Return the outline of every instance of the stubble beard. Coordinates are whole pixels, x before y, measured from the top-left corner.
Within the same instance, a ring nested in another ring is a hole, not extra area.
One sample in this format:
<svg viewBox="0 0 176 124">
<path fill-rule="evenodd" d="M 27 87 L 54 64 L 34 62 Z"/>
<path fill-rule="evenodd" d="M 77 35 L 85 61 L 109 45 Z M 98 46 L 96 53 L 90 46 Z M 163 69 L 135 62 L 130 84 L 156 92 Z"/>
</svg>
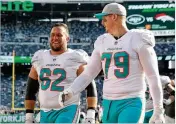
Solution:
<svg viewBox="0 0 176 124">
<path fill-rule="evenodd" d="M 50 47 L 53 51 L 57 52 L 62 50 L 64 48 L 62 46 L 56 47 L 54 47 L 50 42 Z"/>
</svg>

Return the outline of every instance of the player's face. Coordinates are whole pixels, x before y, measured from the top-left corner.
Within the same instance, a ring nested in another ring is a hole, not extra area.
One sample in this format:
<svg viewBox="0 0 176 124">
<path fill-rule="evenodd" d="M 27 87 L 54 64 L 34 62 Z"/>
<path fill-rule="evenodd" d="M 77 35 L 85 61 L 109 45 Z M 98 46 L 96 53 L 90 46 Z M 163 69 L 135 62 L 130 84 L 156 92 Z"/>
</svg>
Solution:
<svg viewBox="0 0 176 124">
<path fill-rule="evenodd" d="M 65 46 L 66 46 L 69 39 L 68 35 L 65 28 L 63 27 L 53 27 L 50 34 L 50 46 L 52 50 L 57 52 L 58 51 L 63 50 Z"/>
<path fill-rule="evenodd" d="M 112 15 L 110 14 L 111 15 L 104 16 L 102 19 L 102 24 L 105 28 L 106 32 L 111 33 L 112 31 L 111 30 L 113 26 L 113 24 Z"/>
<path fill-rule="evenodd" d="M 106 32 L 111 33 L 109 34 L 113 34 L 113 30 L 115 25 L 118 24 L 118 16 L 114 14 L 110 14 L 108 15 L 103 17 L 102 20 L 102 24 L 105 28 Z"/>
</svg>

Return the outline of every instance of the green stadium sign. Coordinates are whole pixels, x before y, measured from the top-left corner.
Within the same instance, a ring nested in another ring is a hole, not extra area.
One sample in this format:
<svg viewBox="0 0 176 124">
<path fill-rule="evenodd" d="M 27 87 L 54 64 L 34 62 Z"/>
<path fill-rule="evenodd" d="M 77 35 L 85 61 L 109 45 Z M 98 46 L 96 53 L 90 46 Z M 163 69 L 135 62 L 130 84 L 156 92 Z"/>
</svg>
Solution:
<svg viewBox="0 0 176 124">
<path fill-rule="evenodd" d="M 23 56 L 15 56 L 15 63 L 31 63 L 31 57 Z"/>
<path fill-rule="evenodd" d="M 31 57 L 25 56 L 15 56 L 15 60 L 13 56 L 0 56 L 0 62 L 3 63 L 14 63 L 12 62 L 19 63 L 31 63 Z"/>
<path fill-rule="evenodd" d="M 163 2 L 128 2 L 123 4 L 126 7 L 127 11 L 127 24 L 130 29 L 145 29 L 152 30 L 156 37 L 157 36 L 170 36 L 175 35 L 175 3 Z"/>
<path fill-rule="evenodd" d="M 23 1 L 25 2 L 17 1 L 10 1 L 6 2 L 0 2 L 0 11 L 24 11 L 29 12 L 33 11 L 34 6 L 33 2 L 29 1 Z"/>
</svg>

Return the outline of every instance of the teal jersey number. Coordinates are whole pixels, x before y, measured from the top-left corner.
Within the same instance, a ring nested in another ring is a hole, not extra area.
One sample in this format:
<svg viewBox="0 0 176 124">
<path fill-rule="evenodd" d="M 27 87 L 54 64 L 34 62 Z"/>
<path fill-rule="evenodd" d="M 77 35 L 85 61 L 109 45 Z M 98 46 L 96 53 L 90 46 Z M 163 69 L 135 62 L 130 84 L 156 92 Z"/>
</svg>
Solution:
<svg viewBox="0 0 176 124">
<path fill-rule="evenodd" d="M 105 62 L 106 60 L 105 65 L 105 77 L 107 80 L 108 76 L 108 72 L 111 61 L 112 55 L 112 53 L 103 53 L 101 57 L 102 60 L 106 59 Z"/>
<path fill-rule="evenodd" d="M 53 74 L 49 68 L 42 68 L 40 72 L 41 88 L 43 90 L 47 90 L 50 86 L 51 83 L 51 89 L 49 90 L 54 91 L 58 91 L 60 92 L 64 90 L 64 87 L 62 86 L 57 86 L 57 84 L 61 83 L 64 79 L 65 81 L 66 75 L 66 73 L 64 69 L 59 68 L 55 68 L 53 71 Z M 60 74 L 60 78 L 59 76 L 54 82 L 51 82 L 51 79 L 49 77 L 53 75 L 57 75 Z"/>
<path fill-rule="evenodd" d="M 129 72 L 129 57 L 128 53 L 127 53 L 123 51 L 124 52 L 119 52 L 115 53 L 113 58 L 112 57 L 113 53 L 103 53 L 101 57 L 102 60 L 106 59 L 105 62 L 105 71 L 104 69 L 105 73 L 105 77 L 107 80 L 108 76 L 108 72 L 111 61 L 111 59 L 115 59 L 114 60 L 114 65 L 118 68 L 114 70 L 114 73 L 117 78 L 126 78 L 128 76 Z"/>
<path fill-rule="evenodd" d="M 50 75 L 51 77 L 51 70 L 48 68 L 42 68 L 40 72 L 41 88 L 43 90 L 47 90 L 49 88 L 51 80 L 49 77 Z M 44 77 L 44 75 L 45 75 L 45 76 Z"/>
</svg>

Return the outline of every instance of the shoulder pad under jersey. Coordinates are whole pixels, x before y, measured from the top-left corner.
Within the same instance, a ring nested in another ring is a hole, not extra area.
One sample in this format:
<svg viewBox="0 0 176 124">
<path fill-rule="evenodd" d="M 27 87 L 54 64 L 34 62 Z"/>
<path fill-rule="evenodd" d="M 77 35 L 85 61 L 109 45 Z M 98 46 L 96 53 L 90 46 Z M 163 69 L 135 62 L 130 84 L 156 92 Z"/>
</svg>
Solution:
<svg viewBox="0 0 176 124">
<path fill-rule="evenodd" d="M 151 31 L 144 29 L 133 29 L 132 32 L 134 33 L 135 37 L 139 37 L 140 40 L 138 41 L 141 43 L 138 43 L 142 45 L 141 46 L 145 44 L 150 45 L 153 47 L 155 46 L 155 40 L 154 35 Z"/>
<path fill-rule="evenodd" d="M 96 48 L 102 45 L 104 41 L 104 39 L 108 37 L 110 35 L 107 33 L 103 33 L 105 34 L 100 35 L 96 40 L 94 44 L 94 48 Z"/>
<path fill-rule="evenodd" d="M 81 49 L 77 49 L 76 51 L 75 49 L 75 52 L 77 59 L 80 63 L 85 63 L 86 64 L 88 62 L 89 58 L 88 53 L 87 55 L 87 51 L 86 53 L 85 51 Z"/>
<path fill-rule="evenodd" d="M 43 50 L 39 50 L 35 52 L 32 58 L 31 63 L 34 64 L 34 63 L 39 61 L 41 59 L 42 53 L 45 51 Z"/>
</svg>

